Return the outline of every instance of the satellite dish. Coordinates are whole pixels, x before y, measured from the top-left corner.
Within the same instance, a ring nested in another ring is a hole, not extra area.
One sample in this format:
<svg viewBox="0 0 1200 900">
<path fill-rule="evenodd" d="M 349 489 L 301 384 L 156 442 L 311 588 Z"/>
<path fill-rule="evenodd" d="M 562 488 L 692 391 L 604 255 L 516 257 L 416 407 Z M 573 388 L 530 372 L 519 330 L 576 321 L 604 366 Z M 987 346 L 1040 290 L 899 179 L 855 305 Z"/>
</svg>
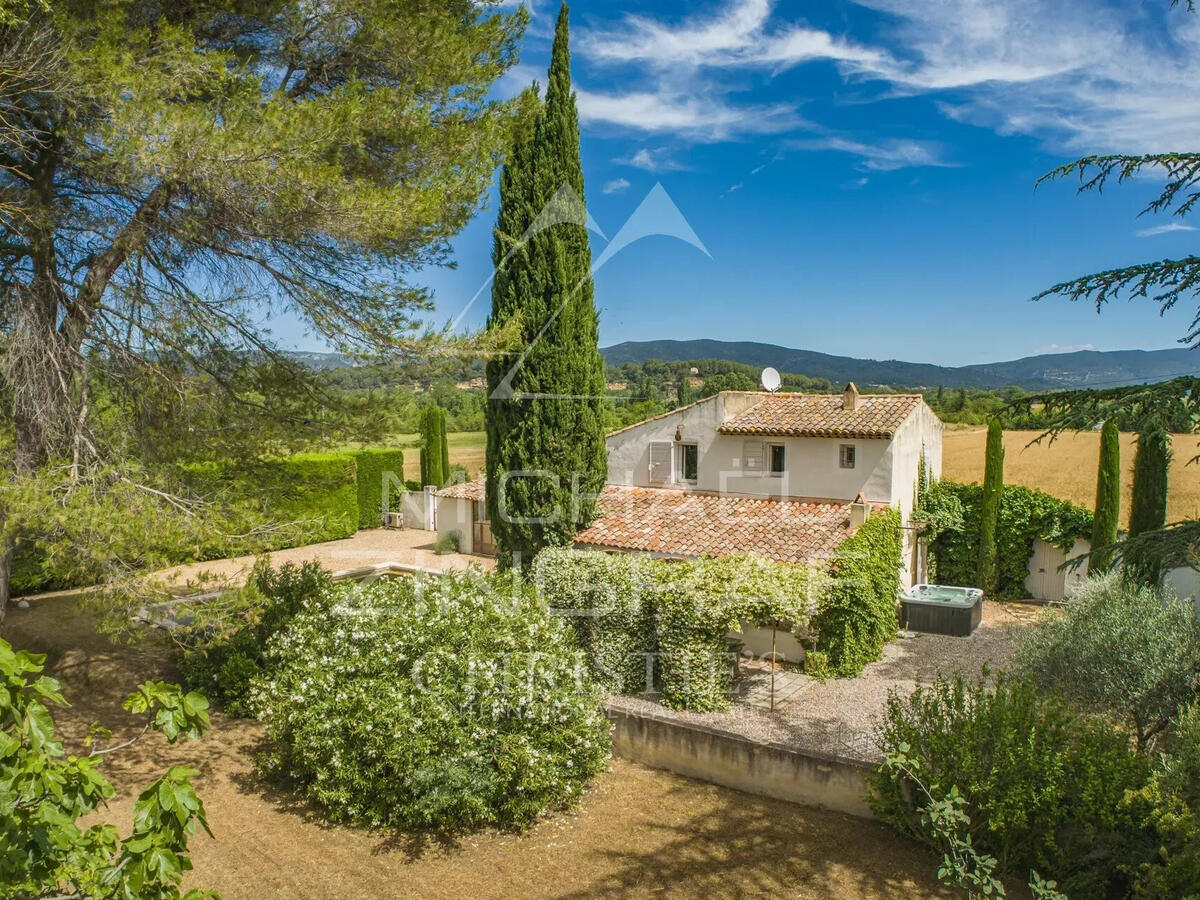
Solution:
<svg viewBox="0 0 1200 900">
<path fill-rule="evenodd" d="M 766 367 L 761 374 L 761 383 L 763 388 L 770 392 L 775 392 L 781 387 L 781 380 L 779 372 L 774 367 Z"/>
</svg>

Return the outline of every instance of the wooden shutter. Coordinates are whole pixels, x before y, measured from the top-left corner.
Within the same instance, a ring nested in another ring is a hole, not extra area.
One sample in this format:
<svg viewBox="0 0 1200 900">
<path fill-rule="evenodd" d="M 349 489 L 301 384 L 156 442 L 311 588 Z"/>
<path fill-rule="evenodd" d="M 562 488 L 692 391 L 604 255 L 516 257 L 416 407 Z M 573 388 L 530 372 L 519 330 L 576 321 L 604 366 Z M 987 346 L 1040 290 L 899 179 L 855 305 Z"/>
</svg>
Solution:
<svg viewBox="0 0 1200 900">
<path fill-rule="evenodd" d="M 672 470 L 673 444 L 667 441 L 651 441 L 650 446 L 649 481 L 653 483 L 666 483 L 671 480 Z"/>
<path fill-rule="evenodd" d="M 764 468 L 764 445 L 762 441 L 754 440 L 745 440 L 743 444 L 742 463 L 743 470 L 749 472 L 762 472 Z"/>
</svg>

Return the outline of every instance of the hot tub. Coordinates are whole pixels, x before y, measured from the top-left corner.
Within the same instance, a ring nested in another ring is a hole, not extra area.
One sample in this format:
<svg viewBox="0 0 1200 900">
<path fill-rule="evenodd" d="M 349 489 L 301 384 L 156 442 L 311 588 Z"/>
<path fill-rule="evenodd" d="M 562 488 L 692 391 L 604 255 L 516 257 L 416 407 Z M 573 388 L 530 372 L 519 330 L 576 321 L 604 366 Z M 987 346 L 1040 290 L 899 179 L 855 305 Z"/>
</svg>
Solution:
<svg viewBox="0 0 1200 900">
<path fill-rule="evenodd" d="M 976 588 L 921 584 L 913 587 L 901 597 L 901 626 L 913 631 L 956 636 L 970 636 L 981 621 L 983 592 Z"/>
</svg>

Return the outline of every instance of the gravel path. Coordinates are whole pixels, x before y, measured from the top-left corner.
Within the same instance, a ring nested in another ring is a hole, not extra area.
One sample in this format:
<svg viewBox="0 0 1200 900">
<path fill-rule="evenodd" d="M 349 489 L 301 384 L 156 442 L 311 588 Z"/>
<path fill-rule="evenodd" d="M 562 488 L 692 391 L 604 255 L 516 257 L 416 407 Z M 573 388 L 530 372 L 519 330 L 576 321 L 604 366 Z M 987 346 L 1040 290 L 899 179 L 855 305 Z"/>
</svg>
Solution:
<svg viewBox="0 0 1200 900">
<path fill-rule="evenodd" d="M 685 721 L 736 734 L 754 740 L 869 760 L 879 758 L 870 735 L 885 708 L 889 691 L 910 692 L 920 683 L 930 683 L 939 672 L 949 674 L 959 670 L 970 677 L 978 674 L 985 665 L 994 670 L 1006 667 L 1013 657 L 1020 631 L 1035 622 L 1041 610 L 1036 606 L 985 601 L 982 625 L 968 638 L 923 634 L 898 639 L 885 646 L 882 660 L 868 665 L 857 679 L 831 679 L 822 683 L 808 676 L 789 674 L 789 678 L 803 678 L 803 687 L 787 704 L 773 712 L 739 703 L 725 713 L 697 713 L 667 709 L 651 697 L 612 696 L 608 701 L 611 708 Z M 755 672 L 751 678 L 768 677 Z"/>
</svg>

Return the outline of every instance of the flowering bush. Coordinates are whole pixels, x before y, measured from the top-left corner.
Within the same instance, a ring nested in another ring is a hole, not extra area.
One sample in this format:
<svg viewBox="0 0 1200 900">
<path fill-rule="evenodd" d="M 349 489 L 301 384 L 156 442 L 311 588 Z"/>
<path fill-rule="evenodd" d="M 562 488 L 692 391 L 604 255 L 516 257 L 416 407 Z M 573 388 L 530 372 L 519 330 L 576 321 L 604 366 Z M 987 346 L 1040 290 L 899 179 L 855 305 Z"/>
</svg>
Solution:
<svg viewBox="0 0 1200 900">
<path fill-rule="evenodd" d="M 580 652 L 570 646 L 563 621 L 550 615 L 531 590 L 508 577 L 472 573 L 392 579 L 354 586 L 330 586 L 303 603 L 292 623 L 268 642 L 266 673 L 254 686 L 254 703 L 267 726 L 272 748 L 258 762 L 264 772 L 290 780 L 332 820 L 381 827 L 525 826 L 548 810 L 576 802 L 588 780 L 604 767 L 609 753 L 608 725 Z"/>
</svg>

